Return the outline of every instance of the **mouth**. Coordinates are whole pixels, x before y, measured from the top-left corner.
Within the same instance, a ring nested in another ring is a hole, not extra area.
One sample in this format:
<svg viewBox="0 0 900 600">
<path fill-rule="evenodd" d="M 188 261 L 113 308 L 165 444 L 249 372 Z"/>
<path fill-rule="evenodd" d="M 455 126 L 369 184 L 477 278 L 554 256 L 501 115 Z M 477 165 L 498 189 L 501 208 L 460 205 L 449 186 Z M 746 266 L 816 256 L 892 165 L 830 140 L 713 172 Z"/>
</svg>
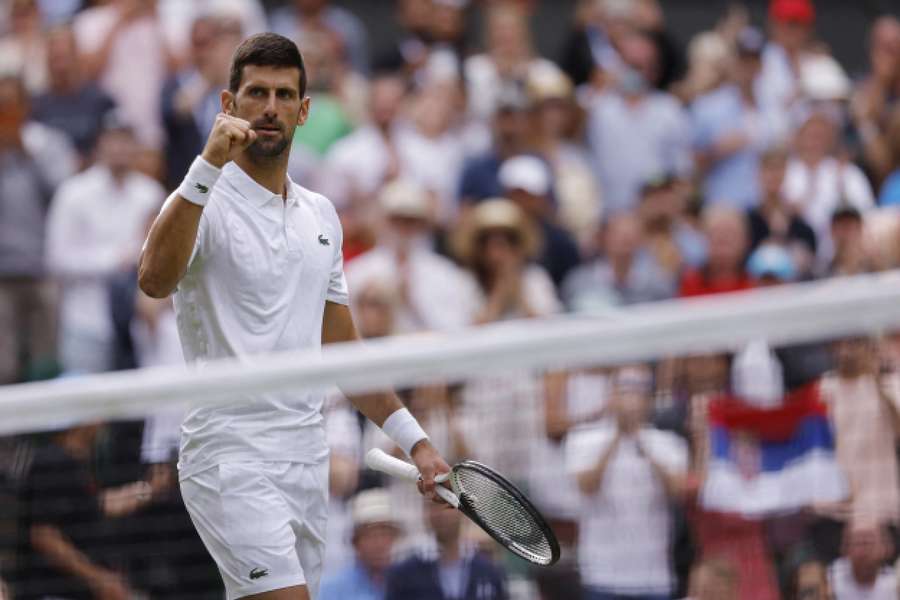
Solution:
<svg viewBox="0 0 900 600">
<path fill-rule="evenodd" d="M 254 127 L 254 131 L 256 131 L 258 136 L 267 138 L 272 137 L 276 137 L 281 135 L 282 131 L 280 127 L 274 126 L 262 126 L 258 127 Z"/>
</svg>

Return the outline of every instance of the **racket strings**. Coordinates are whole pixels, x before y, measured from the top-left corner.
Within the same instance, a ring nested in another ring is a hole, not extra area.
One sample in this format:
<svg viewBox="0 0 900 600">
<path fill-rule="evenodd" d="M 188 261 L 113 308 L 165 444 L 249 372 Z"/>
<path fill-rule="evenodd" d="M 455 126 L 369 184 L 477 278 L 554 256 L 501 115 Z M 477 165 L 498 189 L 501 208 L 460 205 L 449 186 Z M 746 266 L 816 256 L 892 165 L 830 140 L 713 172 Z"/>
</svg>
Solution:
<svg viewBox="0 0 900 600">
<path fill-rule="evenodd" d="M 485 528 L 508 543 L 510 549 L 539 564 L 547 564 L 552 560 L 553 550 L 544 530 L 518 498 L 513 495 L 495 480 L 477 470 L 461 467 L 453 472 L 461 494 L 461 501 L 465 502 L 473 513 L 477 515 Z"/>
</svg>

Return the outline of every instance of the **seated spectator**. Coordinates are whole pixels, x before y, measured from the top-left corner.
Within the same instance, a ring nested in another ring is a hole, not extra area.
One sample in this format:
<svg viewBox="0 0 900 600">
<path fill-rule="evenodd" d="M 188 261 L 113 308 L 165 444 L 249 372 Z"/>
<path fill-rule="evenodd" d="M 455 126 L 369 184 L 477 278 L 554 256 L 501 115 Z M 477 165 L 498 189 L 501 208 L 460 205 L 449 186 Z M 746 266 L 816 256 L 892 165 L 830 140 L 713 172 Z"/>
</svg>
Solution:
<svg viewBox="0 0 900 600">
<path fill-rule="evenodd" d="M 569 311 L 602 310 L 616 306 L 667 299 L 674 296 L 676 289 L 676 279 L 660 266 L 648 250 L 642 238 L 640 222 L 636 216 L 628 214 L 612 216 L 602 229 L 601 255 L 590 262 L 576 268 L 565 279 L 561 289 L 562 297 Z"/>
<path fill-rule="evenodd" d="M 843 556 L 830 566 L 828 576 L 835 600 L 894 600 L 897 596 L 897 577 L 892 567 L 883 566 L 891 552 L 890 542 L 884 528 L 872 521 L 857 521 L 850 524 L 845 530 L 844 539 Z"/>
<path fill-rule="evenodd" d="M 608 214 L 631 210 L 636 206 L 641 186 L 648 179 L 658 173 L 669 172 L 683 176 L 690 173 L 692 165 L 689 122 L 685 112 L 674 97 L 652 89 L 651 84 L 659 64 L 656 46 L 645 34 L 632 33 L 625 40 L 621 48 L 623 57 L 628 65 L 611 89 L 606 89 L 587 100 L 587 141 L 601 182 L 605 209 Z"/>
<path fill-rule="evenodd" d="M 174 189 L 179 185 L 194 158 L 201 153 L 216 117 L 221 109 L 220 92 L 229 86 L 229 69 L 231 55 L 241 40 L 242 31 L 238 20 L 212 16 L 200 16 L 191 25 L 189 50 L 184 67 L 165 82 L 161 94 L 162 121 L 166 136 L 166 184 L 168 189 Z"/>
<path fill-rule="evenodd" d="M 887 130 L 887 141 L 890 163 L 890 170 L 888 175 L 881 188 L 879 196 L 879 205 L 884 206 L 893 206 L 900 205 L 900 104 L 898 104 L 898 108 L 893 112 Z"/>
<path fill-rule="evenodd" d="M 679 295 L 683 297 L 732 292 L 749 289 L 752 285 L 744 267 L 748 246 L 749 233 L 744 215 L 736 210 L 724 207 L 713 207 L 703 212 L 703 228 L 708 240 L 708 256 L 706 264 L 699 269 L 687 271 L 681 281 Z"/>
<path fill-rule="evenodd" d="M 579 264 L 580 260 L 578 245 L 572 235 L 556 223 L 556 208 L 551 198 L 552 188 L 551 173 L 545 161 L 533 156 L 521 155 L 509 159 L 502 164 L 498 173 L 499 182 L 504 189 L 504 195 L 516 204 L 540 229 L 543 240 L 542 251 L 537 261 L 547 270 L 555 285 L 559 286 L 569 272 Z"/>
<path fill-rule="evenodd" d="M 113 331 L 109 295 L 109 277 L 118 271 L 135 268 L 148 221 L 164 201 L 165 193 L 159 183 L 134 170 L 136 144 L 133 129 L 120 112 L 115 111 L 106 115 L 101 136 L 98 142 L 98 159 L 96 165 L 64 182 L 54 197 L 48 218 L 47 247 L 47 266 L 65 288 L 60 317 L 60 353 L 64 369 L 75 372 L 101 372 L 112 368 Z"/>
<path fill-rule="evenodd" d="M 20 530 L 20 559 L 16 597 L 25 600 L 53 597 L 74 598 L 107 598 L 119 600 L 135 597 L 123 575 L 110 568 L 109 561 L 119 558 L 109 547 L 107 519 L 124 517 L 133 514 L 151 503 L 158 492 L 169 485 L 164 479 L 135 482 L 118 488 L 99 490 L 91 469 L 96 439 L 102 427 L 98 424 L 86 424 L 64 430 L 53 435 L 49 444 L 37 449 L 22 491 L 23 512 Z"/>
<path fill-rule="evenodd" d="M 47 33 L 47 69 L 49 77 L 47 91 L 33 98 L 31 118 L 66 133 L 81 156 L 81 164 L 87 165 L 101 128 L 102 116 L 114 107 L 114 101 L 92 81 L 85 78 L 78 49 L 72 29 L 68 26 L 60 26 Z"/>
<path fill-rule="evenodd" d="M 833 247 L 829 229 L 830 219 L 835 209 L 842 204 L 849 204 L 864 214 L 875 205 L 871 187 L 862 171 L 854 164 L 841 160 L 838 156 L 837 133 L 842 118 L 834 106 L 826 106 L 799 108 L 800 118 L 794 141 L 794 152 L 788 163 L 783 186 L 784 197 L 798 214 L 814 229 L 817 237 L 817 258 L 820 265 L 827 265 L 833 255 Z"/>
<path fill-rule="evenodd" d="M 359 73 L 367 74 L 369 70 L 369 52 L 367 31 L 361 20 L 352 12 L 340 6 L 336 6 L 329 0 L 292 0 L 270 13 L 269 29 L 290 39 L 300 39 L 306 30 L 316 30 L 325 32 L 334 38 L 337 45 L 344 49 L 353 68 Z"/>
<path fill-rule="evenodd" d="M 763 153 L 760 159 L 759 179 L 760 183 L 760 193 L 758 205 L 750 210 L 748 214 L 750 233 L 750 251 L 767 241 L 773 241 L 787 247 L 792 254 L 801 276 L 810 276 L 817 247 L 815 232 L 787 203 L 781 192 L 788 159 L 787 151 L 780 147 L 774 146 Z"/>
<path fill-rule="evenodd" d="M 63 133 L 27 119 L 29 108 L 27 93 L 21 77 L 0 76 L 0 175 L 0 328 L 4 333 L 0 338 L 0 384 L 14 383 L 21 380 L 50 377 L 56 374 L 56 297 L 53 287 L 45 279 L 44 245 L 47 208 L 55 188 L 76 170 L 77 156 Z"/>
<path fill-rule="evenodd" d="M 519 154 L 526 149 L 529 126 L 526 97 L 516 88 L 510 87 L 504 89 L 497 100 L 491 123 L 492 139 L 492 146 L 486 153 L 470 157 L 464 162 L 459 182 L 458 196 L 459 204 L 463 206 L 489 198 L 501 196 L 503 189 L 497 177 L 501 164 L 506 160 Z"/>
<path fill-rule="evenodd" d="M 398 530 L 388 492 L 377 488 L 360 492 L 351 500 L 352 542 L 355 554 L 355 563 L 323 580 L 318 598 L 322 600 L 381 600 L 385 597 L 386 575 L 391 563 L 392 549 Z"/>
<path fill-rule="evenodd" d="M 840 205 L 835 210 L 831 219 L 830 235 L 834 249 L 832 258 L 826 272 L 828 276 L 850 275 L 859 274 L 875 270 L 875 264 L 874 257 L 869 254 L 864 234 L 864 227 L 863 218 L 859 211 L 853 205 Z"/>
<path fill-rule="evenodd" d="M 675 584 L 671 566 L 672 523 L 669 508 L 670 501 L 680 501 L 684 494 L 688 462 L 687 446 L 683 440 L 672 433 L 659 430 L 649 425 L 652 386 L 650 372 L 645 368 L 632 367 L 619 369 L 613 376 L 610 406 L 612 417 L 610 421 L 573 430 L 566 443 L 566 468 L 577 480 L 582 494 L 582 507 L 579 522 L 579 540 L 578 557 L 586 599 L 627 598 L 651 599 L 669 597 Z"/>
<path fill-rule="evenodd" d="M 851 515 L 895 526 L 900 522 L 900 480 L 898 476 L 898 458 L 894 450 L 900 428 L 900 404 L 897 399 L 900 386 L 894 375 L 880 375 L 878 347 L 874 339 L 844 339 L 834 344 L 835 370 L 823 377 L 820 387 L 823 401 L 828 405 L 834 429 L 837 459 L 848 479 L 852 490 Z"/>
<path fill-rule="evenodd" d="M 434 541 L 407 559 L 395 565 L 388 571 L 384 600 L 418 600 L 443 598 L 450 599 L 489 598 L 493 600 L 506 600 L 508 596 L 504 573 L 485 556 L 477 552 L 462 540 L 463 517 L 460 512 L 431 501 L 426 501 L 426 521 Z"/>
<path fill-rule="evenodd" d="M 376 246 L 350 262 L 346 269 L 348 283 L 354 289 L 362 289 L 372 280 L 388 282 L 398 290 L 398 303 L 394 315 L 394 333 L 409 333 L 419 331 L 436 331 L 458 329 L 470 324 L 473 320 L 477 301 L 477 289 L 472 278 L 449 260 L 432 251 L 432 220 L 434 213 L 433 197 L 422 187 L 410 181 L 399 179 L 388 184 L 382 189 L 379 199 L 385 223 L 376 240 Z"/>
<path fill-rule="evenodd" d="M 691 571 L 688 587 L 689 596 L 684 600 L 738 600 L 738 579 L 739 573 L 731 563 L 720 559 L 713 559 L 700 562 Z"/>
<path fill-rule="evenodd" d="M 779 133 L 778 114 L 762 104 L 754 85 L 760 70 L 760 56 L 765 40 L 757 29 L 747 28 L 737 37 L 737 56 L 732 64 L 730 81 L 715 90 L 695 100 L 691 108 L 692 113 L 697 165 L 703 172 L 703 194 L 706 204 L 719 203 L 746 210 L 756 206 L 760 198 L 758 169 L 761 152 L 775 140 Z"/>
</svg>

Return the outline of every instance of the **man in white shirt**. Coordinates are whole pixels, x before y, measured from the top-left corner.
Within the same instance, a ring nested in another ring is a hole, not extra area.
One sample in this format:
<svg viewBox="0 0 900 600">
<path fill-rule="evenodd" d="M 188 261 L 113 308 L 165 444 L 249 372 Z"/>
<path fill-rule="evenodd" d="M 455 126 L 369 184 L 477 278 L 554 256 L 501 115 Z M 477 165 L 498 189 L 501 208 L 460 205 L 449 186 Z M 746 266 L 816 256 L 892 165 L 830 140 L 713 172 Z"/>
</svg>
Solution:
<svg viewBox="0 0 900 600">
<path fill-rule="evenodd" d="M 683 495 L 688 459 L 686 443 L 674 434 L 647 426 L 651 385 L 649 370 L 642 368 L 624 368 L 614 374 L 610 408 L 614 416 L 611 422 L 572 431 L 567 441 L 566 456 L 568 471 L 576 478 L 582 493 L 582 505 L 580 513 L 578 561 L 587 600 L 633 599 L 656 600 L 670 598 L 674 582 L 670 561 L 670 535 L 672 527 L 669 504 Z"/>
<path fill-rule="evenodd" d="M 234 53 L 229 88 L 221 93 L 222 107 L 202 155 L 196 159 L 180 187 L 169 198 L 150 231 L 141 260 L 139 279 L 141 290 L 153 297 L 173 296 L 186 360 L 200 362 L 234 356 L 251 365 L 264 352 L 320 348 L 320 344 L 359 339 L 348 306 L 349 297 L 342 267 L 342 228 L 329 200 L 296 184 L 286 174 L 294 128 L 304 123 L 309 113 L 304 62 L 294 42 L 269 32 L 247 38 Z M 220 569 L 229 600 L 247 597 L 264 600 L 308 600 L 316 595 L 322 563 L 327 516 L 328 452 L 321 411 L 324 393 L 284 390 L 239 396 L 225 403 L 191 409 L 183 425 L 179 469 L 183 498 L 197 530 Z M 435 476 L 450 471 L 419 425 L 393 394 L 375 393 L 350 399 L 410 456 L 422 475 L 421 490 L 434 499 Z"/>
<path fill-rule="evenodd" d="M 48 216 L 46 258 L 48 270 L 61 282 L 63 292 L 60 313 L 60 356 L 63 368 L 68 371 L 85 373 L 106 371 L 112 368 L 114 336 L 110 302 L 110 279 L 116 272 L 133 269 L 148 222 L 164 200 L 165 190 L 153 179 L 134 170 L 135 157 L 135 138 L 131 125 L 118 110 L 104 116 L 102 133 L 97 144 L 98 161 L 95 165 L 63 183 L 53 199 Z"/>
</svg>

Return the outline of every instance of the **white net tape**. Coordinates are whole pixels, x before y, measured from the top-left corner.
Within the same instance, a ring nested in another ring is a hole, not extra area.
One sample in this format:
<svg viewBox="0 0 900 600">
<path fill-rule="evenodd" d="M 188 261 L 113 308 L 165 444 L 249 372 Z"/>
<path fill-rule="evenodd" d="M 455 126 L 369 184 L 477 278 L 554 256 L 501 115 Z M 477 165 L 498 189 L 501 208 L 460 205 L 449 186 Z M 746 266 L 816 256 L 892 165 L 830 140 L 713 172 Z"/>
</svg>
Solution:
<svg viewBox="0 0 900 600">
<path fill-rule="evenodd" d="M 286 388 L 325 388 L 336 384 L 347 393 L 460 379 L 512 369 L 574 368 L 598 364 L 613 365 L 674 355 L 736 350 L 748 342 L 761 339 L 773 344 L 829 339 L 852 334 L 873 333 L 900 327 L 900 271 L 757 290 L 752 292 L 634 306 L 600 316 L 572 316 L 528 322 L 509 322 L 451 334 L 430 334 L 331 346 L 320 352 L 296 352 L 206 363 L 200 368 L 160 368 L 0 387 L 0 434 L 51 429 L 57 425 L 89 420 L 145 416 L 162 408 L 200 402 L 222 402 L 238 394 Z"/>
</svg>

